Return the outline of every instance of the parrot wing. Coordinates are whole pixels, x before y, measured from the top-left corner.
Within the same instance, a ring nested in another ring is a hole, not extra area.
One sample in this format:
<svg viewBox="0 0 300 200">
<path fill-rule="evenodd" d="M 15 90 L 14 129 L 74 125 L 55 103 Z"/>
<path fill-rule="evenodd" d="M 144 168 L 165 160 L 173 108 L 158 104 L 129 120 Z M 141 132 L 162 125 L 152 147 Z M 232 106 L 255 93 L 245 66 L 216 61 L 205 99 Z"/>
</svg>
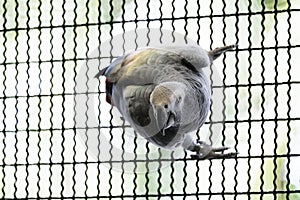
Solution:
<svg viewBox="0 0 300 200">
<path fill-rule="evenodd" d="M 198 48 L 193 46 L 169 46 L 171 47 L 158 48 L 146 47 L 119 57 L 115 60 L 107 67 L 101 70 L 97 73 L 95 77 L 97 78 L 102 75 L 104 75 L 108 78 L 110 82 L 115 83 L 120 79 L 133 74 L 130 72 L 136 71 L 137 68 L 151 67 L 151 70 L 157 69 L 158 64 L 159 66 L 167 65 L 176 65 L 180 64 L 184 67 L 190 70 L 194 73 L 199 73 L 200 68 L 208 66 L 210 64 L 203 61 L 201 61 L 206 54 L 207 59 L 208 58 L 206 51 L 198 47 L 200 55 L 196 54 L 194 48 Z M 138 79 L 135 81 L 139 83 L 139 80 L 143 82 L 139 84 L 146 84 L 142 80 Z M 200 65 L 204 63 L 205 66 L 197 67 L 199 64 L 200 61 Z M 186 47 L 187 52 L 183 52 Z M 140 76 L 140 73 L 135 74 Z M 154 77 L 149 76 L 153 79 Z M 204 56 L 204 51 L 206 53 Z"/>
<path fill-rule="evenodd" d="M 119 69 L 121 67 L 122 63 L 126 56 L 125 54 L 125 56 L 121 56 L 116 59 L 108 66 L 100 70 L 94 77 L 95 78 L 100 78 L 98 77 L 105 75 L 106 77 L 109 73 L 110 74 L 111 71 L 116 68 L 117 69 Z"/>
<path fill-rule="evenodd" d="M 178 55 L 186 60 L 186 63 L 190 63 L 188 64 L 192 66 L 198 71 L 200 71 L 202 67 L 203 68 L 208 66 L 211 64 L 211 60 L 207 51 L 198 46 L 192 45 L 173 45 L 171 46 L 163 46 L 162 49 L 166 51 L 170 51 Z"/>
<path fill-rule="evenodd" d="M 127 104 L 126 107 L 128 108 L 128 112 L 130 116 L 130 117 L 134 123 L 142 127 L 147 126 L 151 121 L 149 114 L 150 106 L 150 95 L 154 88 L 154 86 L 152 85 L 137 86 L 131 85 L 132 86 L 127 86 L 124 90 L 124 97 Z"/>
<path fill-rule="evenodd" d="M 196 45 L 180 45 L 166 46 L 162 47 L 164 50 L 171 51 L 179 55 L 184 58 L 190 63 L 199 71 L 199 69 L 209 66 L 213 61 L 225 52 L 235 48 L 239 45 L 235 44 L 233 45 L 226 46 L 222 47 L 219 47 L 209 51 L 207 51 Z"/>
</svg>

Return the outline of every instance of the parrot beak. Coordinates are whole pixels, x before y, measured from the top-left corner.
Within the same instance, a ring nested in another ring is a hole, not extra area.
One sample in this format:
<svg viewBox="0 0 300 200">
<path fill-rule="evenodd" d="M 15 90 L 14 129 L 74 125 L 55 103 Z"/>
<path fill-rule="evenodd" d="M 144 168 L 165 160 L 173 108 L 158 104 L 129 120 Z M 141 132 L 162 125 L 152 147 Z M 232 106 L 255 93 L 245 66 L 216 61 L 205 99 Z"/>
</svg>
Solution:
<svg viewBox="0 0 300 200">
<path fill-rule="evenodd" d="M 175 121 L 175 115 L 171 112 L 170 112 L 166 123 L 164 129 L 166 129 L 174 125 Z"/>
<path fill-rule="evenodd" d="M 165 134 L 165 130 L 171 127 L 175 124 L 175 114 L 171 112 L 166 112 L 166 110 L 165 109 L 161 107 L 157 107 L 154 111 L 155 121 L 156 119 L 156 124 L 158 128 L 158 129 L 162 130 L 163 137 Z"/>
<path fill-rule="evenodd" d="M 175 115 L 171 112 L 170 111 L 166 122 L 164 125 L 162 132 L 163 136 L 165 136 L 165 130 L 171 127 L 175 124 Z"/>
<path fill-rule="evenodd" d="M 165 122 L 167 121 L 168 117 L 166 111 L 161 107 L 156 107 L 156 109 L 154 109 L 154 115 L 156 122 L 156 124 L 159 130 L 164 129 L 165 127 Z"/>
</svg>

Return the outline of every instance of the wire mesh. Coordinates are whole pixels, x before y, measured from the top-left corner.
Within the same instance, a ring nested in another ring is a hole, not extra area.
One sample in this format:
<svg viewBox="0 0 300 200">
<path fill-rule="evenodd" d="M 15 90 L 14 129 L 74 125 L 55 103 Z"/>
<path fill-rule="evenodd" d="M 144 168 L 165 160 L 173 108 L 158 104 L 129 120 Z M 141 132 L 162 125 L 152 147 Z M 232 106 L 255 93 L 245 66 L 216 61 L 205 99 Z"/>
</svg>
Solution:
<svg viewBox="0 0 300 200">
<path fill-rule="evenodd" d="M 300 151 L 299 147 L 300 133 L 298 105 L 300 84 L 299 67 L 300 41 L 298 23 L 300 16 L 300 4 L 295 0 L 260 1 L 256 0 L 212 1 L 147 0 L 149 1 L 130 0 L 76 1 L 72 0 L 54 1 L 11 1 L 5 0 L 0 2 L 0 91 L 0 189 L 0 198 L 5 199 L 50 199 L 66 198 L 157 199 L 300 199 Z M 134 49 L 155 44 L 164 44 L 168 41 L 179 42 L 184 43 L 196 43 L 207 49 L 237 43 L 239 47 L 223 56 L 207 71 L 212 87 L 211 112 L 205 125 L 195 133 L 195 137 L 213 144 L 229 146 L 240 153 L 237 158 L 196 161 L 190 159 L 189 154 L 180 149 L 173 152 L 157 148 L 139 137 L 126 122 L 122 121 L 116 111 L 105 102 L 105 80 L 93 78 L 96 72 L 106 66 L 117 56 Z"/>
</svg>

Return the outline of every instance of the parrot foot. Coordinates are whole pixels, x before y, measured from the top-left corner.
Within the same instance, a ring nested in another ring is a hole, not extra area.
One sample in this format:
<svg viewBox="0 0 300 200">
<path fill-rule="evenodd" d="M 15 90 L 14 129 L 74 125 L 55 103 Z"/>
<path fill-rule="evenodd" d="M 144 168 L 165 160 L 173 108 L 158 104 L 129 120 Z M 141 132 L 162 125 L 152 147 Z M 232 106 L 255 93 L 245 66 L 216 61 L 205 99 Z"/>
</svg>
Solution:
<svg viewBox="0 0 300 200">
<path fill-rule="evenodd" d="M 209 145 L 202 141 L 197 141 L 190 150 L 194 152 L 196 152 L 196 154 L 192 154 L 191 157 L 193 159 L 201 160 L 215 158 L 229 158 L 234 157 L 238 154 L 237 152 L 233 152 L 225 153 L 223 152 L 229 149 L 229 147 L 213 147 L 210 145 Z"/>
</svg>

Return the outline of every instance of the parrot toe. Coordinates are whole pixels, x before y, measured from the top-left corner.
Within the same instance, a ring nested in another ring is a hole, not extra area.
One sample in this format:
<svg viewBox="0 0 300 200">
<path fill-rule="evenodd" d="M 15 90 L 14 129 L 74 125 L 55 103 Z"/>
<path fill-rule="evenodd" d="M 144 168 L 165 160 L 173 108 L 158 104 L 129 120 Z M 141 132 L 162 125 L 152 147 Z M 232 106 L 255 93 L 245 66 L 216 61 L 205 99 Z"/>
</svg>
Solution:
<svg viewBox="0 0 300 200">
<path fill-rule="evenodd" d="M 192 146 L 194 147 L 190 150 L 197 153 L 196 154 L 192 154 L 191 157 L 193 159 L 202 160 L 206 159 L 221 158 L 229 158 L 237 156 L 238 153 L 237 152 L 233 152 L 225 153 L 223 152 L 231 148 L 227 147 L 213 147 L 210 145 L 202 141 L 197 141 L 197 143 Z"/>
</svg>

